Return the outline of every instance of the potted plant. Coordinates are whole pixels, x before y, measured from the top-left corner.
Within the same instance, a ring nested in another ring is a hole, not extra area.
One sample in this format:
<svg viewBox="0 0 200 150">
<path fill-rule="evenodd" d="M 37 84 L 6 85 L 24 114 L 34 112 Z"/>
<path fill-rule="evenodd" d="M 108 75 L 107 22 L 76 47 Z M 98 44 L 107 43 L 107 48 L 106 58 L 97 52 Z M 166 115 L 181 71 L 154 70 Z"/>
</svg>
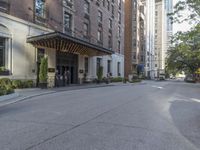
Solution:
<svg viewBox="0 0 200 150">
<path fill-rule="evenodd" d="M 42 57 L 40 66 L 39 79 L 39 87 L 43 89 L 47 88 L 47 84 L 48 74 L 48 58 L 43 58 Z"/>
<path fill-rule="evenodd" d="M 97 72 L 97 83 L 100 83 L 102 81 L 103 75 L 103 66 L 100 66 Z"/>
</svg>

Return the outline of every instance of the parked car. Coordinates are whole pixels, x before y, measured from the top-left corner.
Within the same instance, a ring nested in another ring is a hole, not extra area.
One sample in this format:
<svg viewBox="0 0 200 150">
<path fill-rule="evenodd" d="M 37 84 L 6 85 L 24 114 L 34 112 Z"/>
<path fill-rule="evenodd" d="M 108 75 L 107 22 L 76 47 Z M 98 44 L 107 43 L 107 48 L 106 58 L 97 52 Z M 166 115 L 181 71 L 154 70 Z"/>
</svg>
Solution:
<svg viewBox="0 0 200 150">
<path fill-rule="evenodd" d="M 196 82 L 195 78 L 191 75 L 187 75 L 184 80 L 186 82 L 192 83 L 196 83 Z"/>
</svg>

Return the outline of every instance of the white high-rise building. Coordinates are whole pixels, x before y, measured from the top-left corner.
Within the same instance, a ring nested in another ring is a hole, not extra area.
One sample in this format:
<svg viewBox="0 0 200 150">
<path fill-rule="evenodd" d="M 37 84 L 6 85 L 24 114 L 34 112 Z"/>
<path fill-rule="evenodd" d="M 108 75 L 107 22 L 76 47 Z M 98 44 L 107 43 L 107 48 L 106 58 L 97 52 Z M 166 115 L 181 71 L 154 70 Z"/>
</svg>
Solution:
<svg viewBox="0 0 200 150">
<path fill-rule="evenodd" d="M 145 75 L 149 78 L 153 79 L 155 76 L 155 72 L 154 51 L 154 43 L 155 37 L 154 33 L 155 27 L 155 14 L 154 16 L 155 12 L 155 0 L 144 0 L 144 2 L 146 5 L 146 49 L 145 66 Z"/>
<path fill-rule="evenodd" d="M 171 20 L 169 16 L 165 16 L 167 17 L 166 25 L 167 35 L 167 46 L 166 44 L 167 48 L 168 49 L 171 45 L 171 38 L 173 34 L 173 25 Z M 165 0 L 165 7 L 166 15 L 173 12 L 173 0 Z"/>
<path fill-rule="evenodd" d="M 164 0 L 155 0 L 155 44 L 155 56 L 154 60 L 155 64 L 155 71 L 156 69 L 155 77 L 159 77 L 160 74 L 164 72 L 165 68 L 165 62 L 168 39 L 167 38 L 167 18 L 165 8 L 165 4 Z"/>
</svg>

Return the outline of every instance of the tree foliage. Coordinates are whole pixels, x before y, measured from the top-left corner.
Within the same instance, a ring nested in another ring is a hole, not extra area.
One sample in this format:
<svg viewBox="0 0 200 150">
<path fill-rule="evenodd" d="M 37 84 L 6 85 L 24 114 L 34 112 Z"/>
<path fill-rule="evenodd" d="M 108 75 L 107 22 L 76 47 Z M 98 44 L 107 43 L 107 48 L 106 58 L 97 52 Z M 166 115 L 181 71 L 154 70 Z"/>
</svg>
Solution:
<svg viewBox="0 0 200 150">
<path fill-rule="evenodd" d="M 174 12 L 170 14 L 168 15 L 170 15 L 173 22 L 178 22 L 180 23 L 185 21 L 189 21 L 190 23 L 194 22 L 192 23 L 198 23 L 196 24 L 200 23 L 200 0 L 179 0 L 179 1 L 174 7 Z"/>
<path fill-rule="evenodd" d="M 177 22 L 181 23 L 185 21 L 191 22 L 195 23 L 193 24 L 194 26 L 189 30 L 191 31 L 183 32 L 179 32 L 175 34 L 172 40 L 174 46 L 172 46 L 170 50 L 168 52 L 167 64 L 167 68 L 168 72 L 170 72 L 174 74 L 177 72 L 179 72 L 183 71 L 189 74 L 194 74 L 200 67 L 200 0 L 181 0 L 175 5 L 175 9 L 174 13 L 170 14 L 173 20 L 173 22 Z M 187 9 L 189 13 L 187 15 L 183 14 L 183 12 Z"/>
<path fill-rule="evenodd" d="M 40 67 L 39 78 L 39 82 L 42 83 L 47 83 L 48 75 L 48 58 L 42 58 L 41 61 Z"/>
</svg>

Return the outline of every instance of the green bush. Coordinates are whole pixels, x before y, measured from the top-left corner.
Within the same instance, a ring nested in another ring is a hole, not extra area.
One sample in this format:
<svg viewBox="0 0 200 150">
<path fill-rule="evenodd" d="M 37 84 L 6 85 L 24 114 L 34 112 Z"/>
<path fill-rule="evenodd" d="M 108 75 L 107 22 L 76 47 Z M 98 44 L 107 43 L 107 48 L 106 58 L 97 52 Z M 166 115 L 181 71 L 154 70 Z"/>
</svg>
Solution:
<svg viewBox="0 0 200 150">
<path fill-rule="evenodd" d="M 0 78 L 0 96 L 13 93 L 14 91 L 12 84 L 12 81 L 10 79 L 6 78 L 2 78 L 1 80 Z"/>
<path fill-rule="evenodd" d="M 123 80 L 123 78 L 121 77 L 113 77 L 111 80 L 111 82 L 122 82 Z"/>
<path fill-rule="evenodd" d="M 103 77 L 103 66 L 100 66 L 97 73 L 97 79 L 100 81 L 102 81 Z"/>
<path fill-rule="evenodd" d="M 23 84 L 21 80 L 13 80 L 12 83 L 13 87 L 17 89 L 22 88 L 23 88 Z"/>
<path fill-rule="evenodd" d="M 33 80 L 24 80 L 26 81 L 18 80 L 13 80 L 12 83 L 13 88 L 18 89 L 26 88 L 30 88 L 34 87 L 34 83 Z"/>
<path fill-rule="evenodd" d="M 26 80 L 28 81 L 24 81 L 23 84 L 23 88 L 30 88 L 34 87 L 34 84 L 32 80 Z"/>
<path fill-rule="evenodd" d="M 42 83 L 47 83 L 48 73 L 48 58 L 42 58 L 41 61 L 40 67 L 39 78 L 39 82 Z"/>
<path fill-rule="evenodd" d="M 1 86 L 0 87 L 0 96 L 8 94 L 7 93 L 6 88 Z"/>
<path fill-rule="evenodd" d="M 12 81 L 10 79 L 6 78 L 2 78 L 1 80 L 0 78 L 0 86 L 12 86 Z"/>
</svg>

